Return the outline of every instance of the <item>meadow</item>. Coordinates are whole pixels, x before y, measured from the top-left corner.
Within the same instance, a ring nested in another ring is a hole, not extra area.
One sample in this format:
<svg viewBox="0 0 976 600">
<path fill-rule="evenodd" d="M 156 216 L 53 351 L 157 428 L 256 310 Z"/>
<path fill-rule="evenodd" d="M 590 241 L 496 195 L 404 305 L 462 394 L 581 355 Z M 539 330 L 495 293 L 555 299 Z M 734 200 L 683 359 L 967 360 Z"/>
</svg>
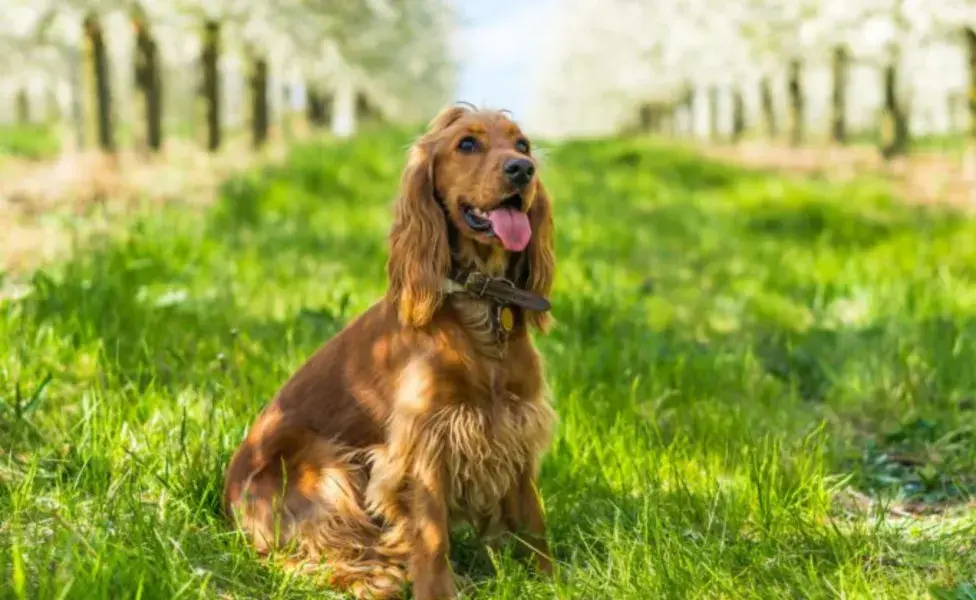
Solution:
<svg viewBox="0 0 976 600">
<path fill-rule="evenodd" d="M 541 174 L 555 201 L 558 271 L 552 303 L 558 328 L 538 339 L 560 420 L 556 441 L 542 467 L 542 492 L 559 573 L 555 581 L 538 577 L 507 553 L 485 556 L 468 532 L 460 531 L 452 550 L 457 569 L 472 580 L 471 597 L 491 599 L 806 598 L 976 598 L 976 223 L 944 209 L 908 207 L 882 181 L 863 178 L 844 184 L 797 180 L 710 162 L 671 144 L 635 138 L 568 142 L 547 147 Z M 0 282 L 0 599 L 329 598 L 331 593 L 262 564 L 219 515 L 223 469 L 253 417 L 308 354 L 382 294 L 391 204 L 410 135 L 377 130 L 349 142 L 321 141 L 298 146 L 285 163 L 228 180 L 213 205 L 143 206 L 107 237 L 79 245 L 68 259 Z"/>
</svg>

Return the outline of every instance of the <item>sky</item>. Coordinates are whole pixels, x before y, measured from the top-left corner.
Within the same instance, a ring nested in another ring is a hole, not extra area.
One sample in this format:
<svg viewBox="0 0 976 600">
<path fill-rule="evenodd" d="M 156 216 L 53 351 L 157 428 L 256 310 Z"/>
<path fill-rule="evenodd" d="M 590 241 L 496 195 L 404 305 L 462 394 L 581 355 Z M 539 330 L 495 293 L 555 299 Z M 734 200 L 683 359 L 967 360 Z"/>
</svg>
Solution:
<svg viewBox="0 0 976 600">
<path fill-rule="evenodd" d="M 462 23 L 454 43 L 456 52 L 461 60 L 458 88 L 454 100 L 470 102 L 479 106 L 512 111 L 516 120 L 527 121 L 531 99 L 533 71 L 544 50 L 541 32 L 563 0 L 454 0 Z"/>
</svg>

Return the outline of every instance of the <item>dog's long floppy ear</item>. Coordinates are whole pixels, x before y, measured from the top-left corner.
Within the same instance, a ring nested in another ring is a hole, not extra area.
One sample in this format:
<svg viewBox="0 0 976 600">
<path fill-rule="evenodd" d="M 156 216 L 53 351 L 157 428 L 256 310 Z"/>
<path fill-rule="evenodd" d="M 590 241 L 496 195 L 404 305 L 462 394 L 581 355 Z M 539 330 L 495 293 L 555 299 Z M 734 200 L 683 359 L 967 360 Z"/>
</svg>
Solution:
<svg viewBox="0 0 976 600">
<path fill-rule="evenodd" d="M 402 176 L 399 195 L 396 203 L 394 222 L 389 238 L 389 255 L 387 266 L 390 293 L 397 309 L 400 322 L 406 326 L 422 327 L 429 322 L 442 301 L 443 278 L 448 275 L 450 266 L 450 252 L 444 215 L 435 198 L 432 178 L 431 147 L 418 143 L 411 149 L 407 164 Z"/>
<path fill-rule="evenodd" d="M 405 326 L 422 327 L 430 321 L 443 300 L 442 281 L 448 276 L 451 262 L 446 217 L 435 196 L 433 176 L 436 135 L 467 112 L 462 107 L 452 107 L 443 111 L 430 122 L 427 132 L 411 148 L 401 181 L 395 208 L 394 224 L 389 236 L 389 256 L 387 264 L 390 297 L 397 308 L 399 320 Z"/>
<path fill-rule="evenodd" d="M 554 227 L 551 203 L 547 192 L 541 182 L 537 182 L 537 194 L 528 214 L 533 234 L 525 251 L 528 259 L 528 273 L 523 274 L 525 289 L 547 298 L 550 296 L 555 274 Z M 554 321 L 548 312 L 526 311 L 527 323 L 544 332 L 548 331 Z"/>
</svg>

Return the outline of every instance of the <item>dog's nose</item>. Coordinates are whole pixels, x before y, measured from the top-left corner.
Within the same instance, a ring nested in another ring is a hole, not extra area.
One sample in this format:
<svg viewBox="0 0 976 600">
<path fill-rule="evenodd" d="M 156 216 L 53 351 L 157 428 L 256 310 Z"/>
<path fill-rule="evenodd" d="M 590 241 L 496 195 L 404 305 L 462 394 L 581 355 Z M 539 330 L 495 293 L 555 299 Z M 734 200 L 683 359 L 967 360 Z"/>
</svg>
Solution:
<svg viewBox="0 0 976 600">
<path fill-rule="evenodd" d="M 526 185 L 532 178 L 536 169 L 531 161 L 524 158 L 516 158 L 507 161 L 504 165 L 504 171 L 508 179 L 517 186 L 521 187 Z"/>
</svg>

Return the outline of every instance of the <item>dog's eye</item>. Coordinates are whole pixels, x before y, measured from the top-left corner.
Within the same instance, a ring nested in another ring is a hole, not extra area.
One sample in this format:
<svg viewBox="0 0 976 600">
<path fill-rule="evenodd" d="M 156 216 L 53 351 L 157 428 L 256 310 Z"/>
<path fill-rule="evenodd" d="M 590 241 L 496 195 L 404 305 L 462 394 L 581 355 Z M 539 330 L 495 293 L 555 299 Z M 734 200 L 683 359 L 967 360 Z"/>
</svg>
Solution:
<svg viewBox="0 0 976 600">
<path fill-rule="evenodd" d="M 515 144 L 515 149 L 519 152 L 524 154 L 528 154 L 530 150 L 529 143 L 524 139 L 518 139 Z"/>
<path fill-rule="evenodd" d="M 462 138 L 458 144 L 457 148 L 462 152 L 468 153 L 477 150 L 479 145 L 477 139 L 471 136 L 467 136 Z"/>
</svg>

